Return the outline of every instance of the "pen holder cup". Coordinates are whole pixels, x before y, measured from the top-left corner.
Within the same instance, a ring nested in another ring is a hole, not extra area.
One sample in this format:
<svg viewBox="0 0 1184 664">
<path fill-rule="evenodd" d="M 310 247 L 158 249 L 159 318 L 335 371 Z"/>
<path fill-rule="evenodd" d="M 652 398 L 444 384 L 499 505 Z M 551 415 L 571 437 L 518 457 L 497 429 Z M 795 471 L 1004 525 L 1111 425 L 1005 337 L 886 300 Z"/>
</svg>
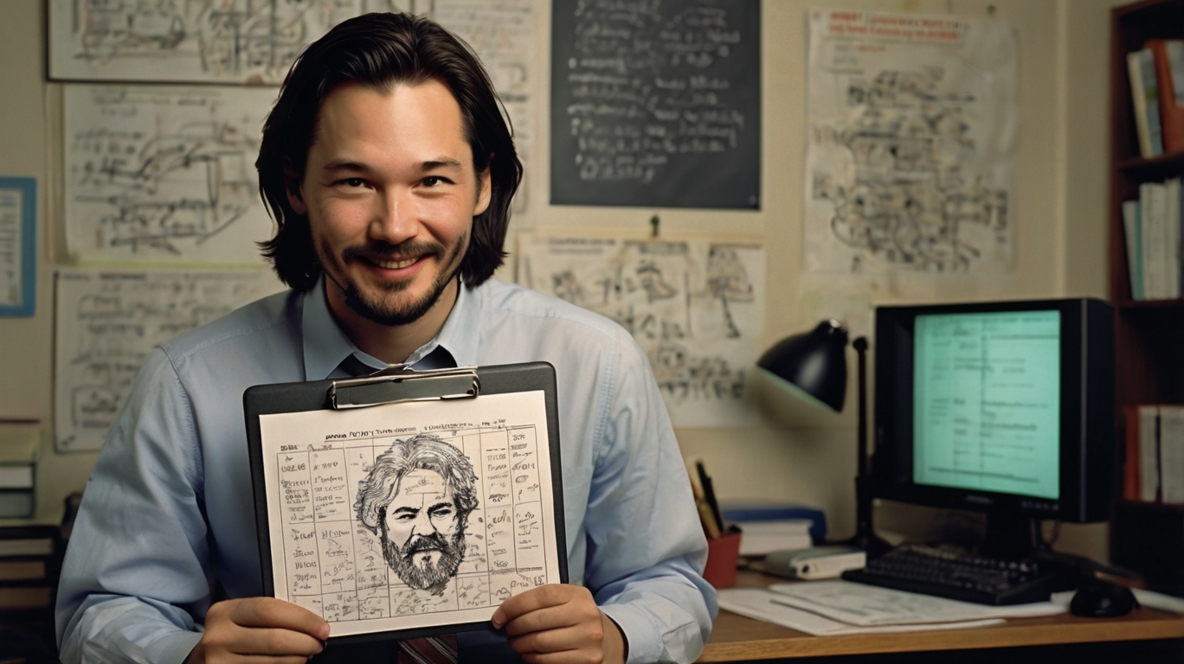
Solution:
<svg viewBox="0 0 1184 664">
<path fill-rule="evenodd" d="M 714 539 L 708 538 L 708 555 L 703 577 L 716 589 L 731 587 L 735 585 L 739 552 L 742 533 L 738 531 L 730 531 Z"/>
</svg>

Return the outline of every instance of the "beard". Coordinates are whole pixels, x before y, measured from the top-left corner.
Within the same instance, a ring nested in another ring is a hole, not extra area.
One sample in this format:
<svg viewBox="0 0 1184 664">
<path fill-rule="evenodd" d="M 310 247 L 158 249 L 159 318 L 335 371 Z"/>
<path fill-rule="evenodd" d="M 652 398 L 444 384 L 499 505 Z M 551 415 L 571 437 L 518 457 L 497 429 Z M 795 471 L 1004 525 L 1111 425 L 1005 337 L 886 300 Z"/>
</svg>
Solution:
<svg viewBox="0 0 1184 664">
<path fill-rule="evenodd" d="M 413 538 L 403 547 L 399 547 L 388 538 L 384 527 L 382 541 L 384 559 L 399 578 L 412 588 L 431 591 L 435 595 L 441 595 L 450 579 L 454 577 L 463 557 L 466 546 L 464 530 L 459 528 L 450 540 L 437 533 Z M 437 550 L 440 554 L 439 560 L 434 563 L 426 558 L 417 564 L 415 557 L 418 552 Z"/>
<path fill-rule="evenodd" d="M 346 305 L 360 317 L 385 326 L 403 326 L 417 321 L 432 308 L 460 269 L 463 257 L 468 247 L 467 232 L 449 251 L 439 242 L 407 242 L 396 246 L 380 240 L 344 249 L 339 260 L 333 258 L 331 250 L 323 240 L 318 247 L 318 256 L 327 278 L 334 282 L 342 291 Z M 385 296 L 399 293 L 408 289 L 412 282 L 408 280 L 379 283 L 377 293 L 363 293 L 358 284 L 345 278 L 343 267 L 351 262 L 387 258 L 396 255 L 436 255 L 441 267 L 427 293 L 417 300 L 401 304 L 388 303 Z M 340 279 L 329 270 L 335 267 Z"/>
</svg>

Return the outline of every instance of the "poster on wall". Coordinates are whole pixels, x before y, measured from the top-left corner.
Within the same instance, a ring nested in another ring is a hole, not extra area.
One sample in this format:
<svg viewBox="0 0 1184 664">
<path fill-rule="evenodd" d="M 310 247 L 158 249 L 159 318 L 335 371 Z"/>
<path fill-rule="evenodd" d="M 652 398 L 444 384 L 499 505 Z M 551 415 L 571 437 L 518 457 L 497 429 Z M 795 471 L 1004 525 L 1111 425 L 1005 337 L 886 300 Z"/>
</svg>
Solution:
<svg viewBox="0 0 1184 664">
<path fill-rule="evenodd" d="M 903 273 L 999 272 L 1010 268 L 1014 249 L 1015 202 L 1013 188 L 1017 123 L 1016 90 L 1017 40 L 1014 28 L 1003 21 L 939 15 L 893 14 L 848 10 L 812 10 L 809 15 L 808 120 L 804 226 L 805 268 L 811 271 L 872 274 Z"/>
<path fill-rule="evenodd" d="M 50 74 L 52 79 L 273 84 L 278 85 L 301 50 L 341 21 L 371 11 L 414 11 L 415 0 L 264 0 L 229 2 L 222 0 L 187 0 L 183 2 L 116 0 L 49 0 Z"/>
<path fill-rule="evenodd" d="M 54 378 L 54 436 L 56 452 L 91 451 L 100 449 L 144 361 L 156 346 L 184 332 L 214 320 L 243 305 L 284 288 L 272 273 L 262 270 L 206 272 L 150 272 L 62 270 L 57 273 Z"/>
<path fill-rule="evenodd" d="M 208 118 L 212 122 L 224 120 L 240 135 L 254 143 L 281 83 L 298 54 L 337 23 L 368 12 L 406 12 L 429 17 L 464 40 L 481 58 L 511 123 L 519 155 L 530 174 L 536 119 L 537 91 L 541 86 L 534 61 L 534 0 L 324 0 L 233 2 L 202 0 L 152 3 L 103 0 L 50 0 L 51 78 L 68 80 L 176 83 L 184 82 L 251 84 L 255 90 L 186 88 L 185 103 L 193 103 L 195 97 L 221 98 L 220 108 L 236 111 L 232 118 Z M 156 123 L 157 129 L 178 138 L 169 118 L 142 106 L 137 117 L 131 109 L 106 103 L 100 108 L 83 108 L 87 123 L 97 125 L 101 115 L 107 123 L 136 122 L 142 130 Z M 210 164 L 210 136 L 188 135 L 185 149 L 197 150 L 198 170 Z M 100 104 L 80 100 L 84 93 L 68 92 L 75 107 Z M 149 177 L 157 169 L 151 167 L 117 175 Z M 516 212 L 524 211 L 527 182 L 516 198 Z M 191 135 L 202 133 L 191 116 L 185 119 Z M 239 100 L 267 97 L 248 106 L 235 107 Z M 253 169 L 257 148 L 255 144 L 246 163 Z M 211 149 L 224 154 L 226 145 L 215 145 Z M 166 114 L 175 118 L 181 113 L 175 108 Z M 67 131 L 78 128 L 77 122 L 67 125 Z M 78 155 L 68 146 L 67 158 Z M 185 155 L 183 147 L 170 145 Z M 150 91 L 159 98 L 159 88 Z"/>
<path fill-rule="evenodd" d="M 0 177 L 0 316 L 32 316 L 35 309 L 36 255 L 36 179 L 27 177 Z"/>
<path fill-rule="evenodd" d="M 514 199 L 514 224 L 519 227 L 528 227 L 530 222 L 521 214 L 527 212 L 534 165 L 533 157 L 539 100 L 538 91 L 543 88 L 535 62 L 535 17 L 533 0 L 418 0 L 418 6 L 427 5 L 425 14 L 459 36 L 477 53 L 489 75 L 512 130 L 516 152 L 524 168 L 523 180 Z"/>
<path fill-rule="evenodd" d="M 765 284 L 765 249 L 760 243 L 701 240 L 636 240 L 532 234 L 519 237 L 518 276 L 521 284 L 607 316 L 629 331 L 647 356 L 675 427 L 752 425 L 760 420 L 745 395 L 760 346 L 764 320 Z"/>
<path fill-rule="evenodd" d="M 113 262 L 198 262 L 263 266 L 257 242 L 270 239 L 273 228 L 259 194 L 258 176 L 254 164 L 258 154 L 264 120 L 278 92 L 273 88 L 131 85 L 74 85 L 64 88 L 64 118 L 65 219 L 67 250 L 77 260 Z"/>
</svg>

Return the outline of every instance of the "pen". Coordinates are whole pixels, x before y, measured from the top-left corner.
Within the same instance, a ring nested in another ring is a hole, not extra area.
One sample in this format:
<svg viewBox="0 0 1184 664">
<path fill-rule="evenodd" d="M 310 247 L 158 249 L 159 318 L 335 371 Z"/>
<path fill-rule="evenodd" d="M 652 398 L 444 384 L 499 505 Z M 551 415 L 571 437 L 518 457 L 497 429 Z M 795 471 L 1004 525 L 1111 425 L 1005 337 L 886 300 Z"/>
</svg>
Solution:
<svg viewBox="0 0 1184 664">
<path fill-rule="evenodd" d="M 721 533 L 719 528 L 716 523 L 710 508 L 705 500 L 699 499 L 696 504 L 703 527 L 706 534 L 709 539 L 716 539 L 720 537 Z"/>
<path fill-rule="evenodd" d="M 696 467 L 704 497 L 715 523 L 717 530 L 722 531 L 723 527 L 722 516 L 715 496 L 711 478 L 707 475 L 704 465 L 701 461 L 697 461 Z"/>
</svg>

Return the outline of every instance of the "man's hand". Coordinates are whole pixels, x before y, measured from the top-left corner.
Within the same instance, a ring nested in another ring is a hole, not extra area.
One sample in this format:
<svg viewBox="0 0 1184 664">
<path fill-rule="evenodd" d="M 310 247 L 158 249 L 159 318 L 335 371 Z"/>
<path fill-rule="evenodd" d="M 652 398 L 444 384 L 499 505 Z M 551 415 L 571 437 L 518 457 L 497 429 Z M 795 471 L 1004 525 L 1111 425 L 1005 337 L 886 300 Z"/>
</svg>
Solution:
<svg viewBox="0 0 1184 664">
<path fill-rule="evenodd" d="M 626 645 L 622 634 L 616 624 L 598 608 L 591 594 L 586 588 L 572 585 L 550 584 L 529 590 L 508 599 L 495 611 L 491 619 L 493 626 L 499 630 L 504 626 L 511 648 L 521 655 L 527 664 L 560 664 L 568 662 L 579 664 L 606 662 L 612 664 L 623 664 L 626 654 Z"/>
<path fill-rule="evenodd" d="M 187 664 L 259 661 L 260 656 L 265 656 L 270 664 L 303 664 L 312 656 L 322 651 L 329 634 L 329 625 L 317 615 L 300 606 L 269 596 L 221 601 L 211 606 L 206 615 L 205 630 L 200 641 L 186 660 Z"/>
</svg>

